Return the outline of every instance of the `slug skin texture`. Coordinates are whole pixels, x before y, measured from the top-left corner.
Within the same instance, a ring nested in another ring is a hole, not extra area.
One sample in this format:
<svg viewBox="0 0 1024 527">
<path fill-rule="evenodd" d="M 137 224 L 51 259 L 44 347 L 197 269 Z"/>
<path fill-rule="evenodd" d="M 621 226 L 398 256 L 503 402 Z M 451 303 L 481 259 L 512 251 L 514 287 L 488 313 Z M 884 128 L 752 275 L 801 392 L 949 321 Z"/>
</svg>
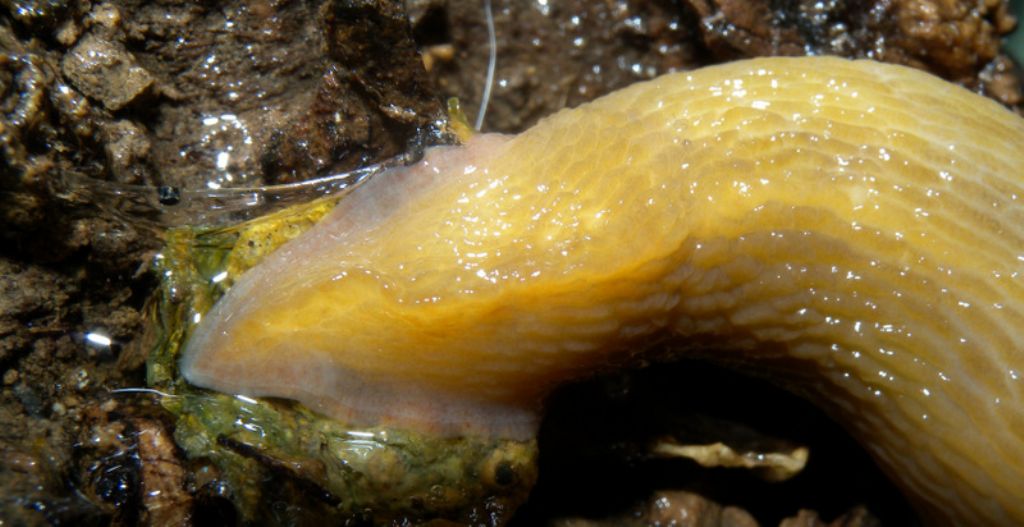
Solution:
<svg viewBox="0 0 1024 527">
<path fill-rule="evenodd" d="M 461 147 L 433 148 L 420 163 L 375 178 L 344 199 L 326 219 L 243 275 L 196 328 L 184 352 L 181 369 L 189 382 L 223 392 L 288 398 L 354 424 L 414 428 L 439 433 L 533 437 L 543 396 L 561 382 L 628 363 L 657 341 L 659 354 L 698 355 L 760 369 L 813 399 L 848 429 L 903 488 L 931 523 L 1013 525 L 1024 520 L 1024 120 L 987 99 L 917 70 L 867 61 L 804 57 L 755 59 L 666 76 L 627 88 L 578 108 L 559 112 L 518 136 L 477 135 Z"/>
</svg>

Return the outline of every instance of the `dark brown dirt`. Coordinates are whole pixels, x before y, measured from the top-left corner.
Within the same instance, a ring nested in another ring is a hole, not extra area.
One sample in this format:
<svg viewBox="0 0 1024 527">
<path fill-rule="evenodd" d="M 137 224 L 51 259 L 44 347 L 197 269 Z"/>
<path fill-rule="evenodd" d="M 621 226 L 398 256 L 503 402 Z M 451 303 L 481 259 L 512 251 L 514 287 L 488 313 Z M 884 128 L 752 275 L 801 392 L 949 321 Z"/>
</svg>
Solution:
<svg viewBox="0 0 1024 527">
<path fill-rule="evenodd" d="M 999 37 L 1014 27 L 1004 2 L 973 3 L 949 1 L 848 2 L 843 0 L 775 2 L 749 0 L 623 1 L 549 1 L 494 2 L 494 17 L 498 42 L 496 78 L 485 130 L 516 132 L 564 106 L 572 107 L 623 86 L 671 71 L 753 56 L 823 54 L 873 59 L 919 67 L 1013 106 L 1020 103 L 1020 86 L 1010 60 L 999 52 Z M 448 61 L 439 61 L 430 73 L 442 94 L 460 97 L 469 116 L 475 117 L 487 68 L 486 27 L 478 2 L 417 1 L 409 11 L 422 44 L 452 43 L 455 57 Z"/>
<path fill-rule="evenodd" d="M 142 386 L 144 304 L 156 282 L 147 263 L 160 246 L 158 231 L 110 213 L 111 204 L 61 198 L 79 179 L 198 188 L 297 181 L 374 162 L 441 140 L 435 132 L 445 97 L 458 96 L 471 118 L 476 114 L 487 68 L 488 42 L 481 2 L 340 0 L 328 2 L 270 0 L 214 2 L 111 0 L 4 0 L 0 14 L 0 400 L 0 518 L 15 524 L 128 524 L 199 518 L 232 519 L 230 504 L 192 501 L 193 490 L 210 482 L 183 469 L 161 413 L 144 396 L 109 393 L 111 389 Z M 1004 1 L 896 0 L 873 4 L 840 0 L 773 2 L 749 0 L 493 0 L 498 66 L 484 130 L 515 132 L 562 107 L 573 106 L 635 81 L 675 70 L 754 55 L 815 53 L 874 58 L 927 69 L 1019 110 L 1021 99 L 1018 69 L 999 50 L 999 38 L 1014 26 Z M 144 489 L 167 489 L 166 504 L 144 497 Z"/>
</svg>

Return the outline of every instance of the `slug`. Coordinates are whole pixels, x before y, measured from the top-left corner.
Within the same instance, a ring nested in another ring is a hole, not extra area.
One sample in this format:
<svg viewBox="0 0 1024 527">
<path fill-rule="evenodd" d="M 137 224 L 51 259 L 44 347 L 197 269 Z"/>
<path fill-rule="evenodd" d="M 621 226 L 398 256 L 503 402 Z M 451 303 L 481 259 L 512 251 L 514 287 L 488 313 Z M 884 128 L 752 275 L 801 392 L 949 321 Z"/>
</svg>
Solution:
<svg viewBox="0 0 1024 527">
<path fill-rule="evenodd" d="M 246 272 L 196 327 L 182 355 L 181 370 L 191 383 L 223 392 L 293 399 L 338 420 L 446 433 L 532 438 L 545 394 L 567 380 L 624 365 L 645 356 L 698 356 L 755 369 L 811 398 L 847 427 L 907 493 L 925 518 L 936 523 L 1010 525 L 1024 522 L 1024 161 L 1024 120 L 985 98 L 913 69 L 867 61 L 804 57 L 749 60 L 660 77 L 552 116 L 518 136 L 479 135 L 459 147 L 435 147 L 418 164 L 379 175 L 342 200 L 323 221 Z"/>
</svg>

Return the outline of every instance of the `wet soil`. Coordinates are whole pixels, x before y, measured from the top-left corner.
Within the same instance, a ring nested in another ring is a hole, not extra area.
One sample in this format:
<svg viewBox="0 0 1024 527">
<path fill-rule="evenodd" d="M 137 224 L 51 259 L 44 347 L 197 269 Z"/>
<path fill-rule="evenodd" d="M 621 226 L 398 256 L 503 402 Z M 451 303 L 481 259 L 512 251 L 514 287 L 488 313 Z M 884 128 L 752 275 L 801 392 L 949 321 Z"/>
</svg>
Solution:
<svg viewBox="0 0 1024 527">
<path fill-rule="evenodd" d="M 0 14 L 0 518 L 15 524 L 172 524 L 188 520 L 232 521 L 232 505 L 217 496 L 215 479 L 193 472 L 169 439 L 170 422 L 146 394 L 112 393 L 114 389 L 143 386 L 146 334 L 144 306 L 157 281 L 148 262 L 161 247 L 160 228 L 111 201 L 74 191 L 102 181 L 164 189 L 228 187 L 291 182 L 358 167 L 446 140 L 437 130 L 447 97 L 458 97 L 471 120 L 477 116 L 490 51 L 483 2 L 338 0 L 326 2 L 267 0 L 241 2 L 4 0 Z M 998 45 L 1015 24 L 1003 1 L 901 0 L 883 2 L 712 0 L 493 0 L 497 63 L 483 130 L 517 132 L 562 107 L 574 106 L 625 85 L 664 73 L 747 56 L 814 53 L 873 58 L 926 69 L 1021 111 L 1020 72 Z M 574 509 L 557 505 L 557 484 L 541 482 L 535 505 L 525 512 L 533 522 L 556 516 L 616 516 L 624 511 Z M 618 503 L 652 514 L 641 502 L 664 481 L 650 476 L 649 487 Z M 694 503 L 723 517 L 721 510 L 672 494 L 667 503 Z M 854 497 L 827 512 L 830 518 L 859 503 Z M 744 504 L 746 498 L 715 492 L 715 500 Z"/>
</svg>

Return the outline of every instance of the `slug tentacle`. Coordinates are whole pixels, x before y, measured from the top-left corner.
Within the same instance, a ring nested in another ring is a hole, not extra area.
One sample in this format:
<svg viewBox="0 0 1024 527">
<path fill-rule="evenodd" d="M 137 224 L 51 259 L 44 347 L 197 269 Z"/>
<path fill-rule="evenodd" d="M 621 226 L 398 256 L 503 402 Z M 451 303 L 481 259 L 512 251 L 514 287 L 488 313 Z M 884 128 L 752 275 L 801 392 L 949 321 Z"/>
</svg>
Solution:
<svg viewBox="0 0 1024 527">
<path fill-rule="evenodd" d="M 433 150 L 418 165 L 374 178 L 349 196 L 324 221 L 243 276 L 195 330 L 181 367 L 189 381 L 222 391 L 293 398 L 337 418 L 435 430 L 447 434 L 482 433 L 528 438 L 535 430 L 539 402 L 558 383 L 624 363 L 657 341 L 678 352 L 759 364 L 835 413 L 928 515 L 954 523 L 1010 524 L 1024 521 L 1024 182 L 1024 121 L 994 103 L 920 72 L 900 67 L 830 58 L 773 59 L 741 62 L 658 78 L 554 115 L 518 137 L 475 136 L 461 149 Z"/>
</svg>

